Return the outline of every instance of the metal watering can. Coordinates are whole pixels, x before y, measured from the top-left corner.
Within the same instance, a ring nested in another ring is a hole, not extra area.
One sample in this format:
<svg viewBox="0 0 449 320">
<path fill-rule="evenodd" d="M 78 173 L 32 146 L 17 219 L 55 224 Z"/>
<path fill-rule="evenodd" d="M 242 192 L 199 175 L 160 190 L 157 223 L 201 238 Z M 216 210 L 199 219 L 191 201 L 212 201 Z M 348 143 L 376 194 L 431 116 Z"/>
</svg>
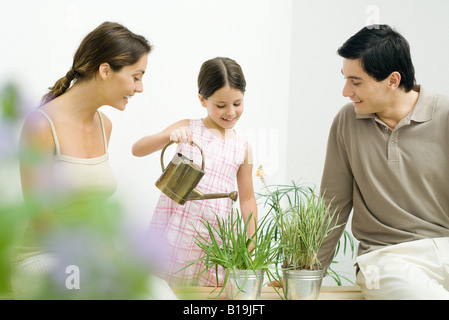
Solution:
<svg viewBox="0 0 449 320">
<path fill-rule="evenodd" d="M 163 172 L 155 184 L 160 190 L 174 201 L 183 206 L 187 200 L 197 200 L 223 198 L 229 197 L 234 201 L 236 201 L 238 197 L 238 192 L 234 191 L 230 193 L 204 194 L 195 188 L 205 173 L 204 169 L 205 165 L 205 158 L 202 150 L 194 141 L 193 144 L 201 151 L 202 160 L 202 164 L 201 168 L 191 160 L 179 153 L 176 154 L 166 168 L 165 168 L 163 160 L 164 153 L 167 147 L 173 143 L 171 140 L 163 149 L 161 155 L 161 167 Z"/>
</svg>

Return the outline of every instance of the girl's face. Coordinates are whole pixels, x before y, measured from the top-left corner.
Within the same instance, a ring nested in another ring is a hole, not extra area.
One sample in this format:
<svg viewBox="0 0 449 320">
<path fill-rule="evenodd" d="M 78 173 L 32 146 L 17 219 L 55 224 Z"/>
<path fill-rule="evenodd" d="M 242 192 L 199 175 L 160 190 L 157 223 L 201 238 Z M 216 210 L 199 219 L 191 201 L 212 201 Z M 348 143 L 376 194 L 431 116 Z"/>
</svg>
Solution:
<svg viewBox="0 0 449 320">
<path fill-rule="evenodd" d="M 107 80 L 107 84 L 104 88 L 104 97 L 106 100 L 106 104 L 111 106 L 120 110 L 124 110 L 129 100 L 135 93 L 139 92 L 139 93 L 143 92 L 143 75 L 145 72 L 147 64 L 147 55 L 145 54 L 133 65 L 123 67 L 120 71 L 116 72 L 109 70 L 109 74 Z"/>
<path fill-rule="evenodd" d="M 200 94 L 199 96 L 202 106 L 206 108 L 208 115 L 204 121 L 212 127 L 208 129 L 216 129 L 223 133 L 227 130 L 232 129 L 235 125 L 243 112 L 244 106 L 244 95 L 240 90 L 231 88 L 227 85 L 215 91 L 208 99 L 204 99 Z"/>
</svg>

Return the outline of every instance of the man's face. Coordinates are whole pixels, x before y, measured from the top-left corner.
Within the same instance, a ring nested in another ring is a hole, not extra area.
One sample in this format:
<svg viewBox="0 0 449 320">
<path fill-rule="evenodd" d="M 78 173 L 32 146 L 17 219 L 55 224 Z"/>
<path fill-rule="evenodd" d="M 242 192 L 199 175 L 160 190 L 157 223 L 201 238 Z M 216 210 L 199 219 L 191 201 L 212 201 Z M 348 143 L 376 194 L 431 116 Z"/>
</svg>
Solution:
<svg viewBox="0 0 449 320">
<path fill-rule="evenodd" d="M 343 59 L 343 64 L 342 73 L 345 78 L 345 84 L 342 93 L 344 97 L 348 97 L 352 102 L 355 108 L 355 112 L 360 115 L 385 112 L 389 105 L 387 101 L 388 94 L 387 89 L 388 78 L 382 81 L 378 81 L 366 73 L 361 64 L 360 59 Z"/>
</svg>

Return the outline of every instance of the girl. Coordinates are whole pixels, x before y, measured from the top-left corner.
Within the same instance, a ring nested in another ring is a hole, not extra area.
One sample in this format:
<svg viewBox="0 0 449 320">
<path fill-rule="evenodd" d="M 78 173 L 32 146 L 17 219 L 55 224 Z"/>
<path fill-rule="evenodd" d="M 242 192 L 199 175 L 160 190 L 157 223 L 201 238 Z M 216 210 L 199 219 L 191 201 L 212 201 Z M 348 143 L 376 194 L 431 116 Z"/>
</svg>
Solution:
<svg viewBox="0 0 449 320">
<path fill-rule="evenodd" d="M 24 123 L 21 139 L 22 156 L 20 166 L 23 193 L 26 201 L 38 200 L 41 212 L 33 216 L 25 232 L 24 241 L 17 249 L 14 259 L 12 285 L 16 299 L 31 299 L 40 297 L 47 285 L 45 276 L 54 270 L 56 263 L 55 254 L 42 247 L 36 240 L 42 235 L 46 235 L 53 226 L 64 226 L 67 222 L 67 213 L 76 208 L 76 196 L 87 192 L 97 200 L 104 201 L 116 191 L 116 181 L 108 161 L 108 144 L 112 127 L 110 120 L 98 110 L 103 104 L 124 111 L 130 97 L 143 91 L 142 78 L 147 66 L 147 57 L 152 47 L 145 38 L 133 33 L 118 23 L 105 22 L 87 35 L 81 43 L 73 59 L 73 65 L 66 75 L 57 81 L 47 94 L 43 97 L 41 106 L 30 114 Z M 26 157 L 31 152 L 40 156 L 31 160 Z M 73 222 L 78 223 L 84 218 L 77 216 Z"/>
<path fill-rule="evenodd" d="M 241 212 L 246 221 L 252 212 L 252 217 L 248 229 L 248 236 L 252 236 L 255 230 L 255 221 L 257 221 L 257 206 L 253 190 L 252 175 L 252 156 L 249 144 L 240 136 L 233 129 L 243 112 L 246 82 L 241 68 L 233 59 L 219 57 L 203 62 L 198 77 L 199 101 L 208 113 L 204 119 L 182 120 L 171 125 L 158 134 L 143 137 L 133 145 L 132 153 L 136 156 L 145 156 L 161 149 L 170 141 L 181 144 L 179 152 L 192 159 L 196 164 L 201 165 L 202 159 L 200 150 L 191 144 L 194 142 L 202 148 L 205 156 L 205 174 L 197 186 L 198 190 L 204 193 L 228 193 L 234 190 L 237 179 Z M 163 275 L 171 285 L 180 285 L 193 284 L 209 286 L 217 285 L 215 268 L 211 268 L 208 273 L 199 274 L 204 268 L 204 264 L 197 263 L 179 272 L 188 262 L 200 258 L 201 250 L 195 245 L 196 229 L 207 236 L 207 232 L 201 224 L 201 219 L 204 218 L 216 223 L 216 214 L 221 218 L 227 218 L 232 209 L 232 201 L 228 198 L 186 201 L 185 205 L 179 205 L 164 194 L 161 194 L 150 225 L 150 237 L 162 237 L 169 251 Z M 223 283 L 223 270 L 220 270 L 218 275 L 219 285 Z M 198 276 L 198 282 L 194 283 Z"/>
</svg>

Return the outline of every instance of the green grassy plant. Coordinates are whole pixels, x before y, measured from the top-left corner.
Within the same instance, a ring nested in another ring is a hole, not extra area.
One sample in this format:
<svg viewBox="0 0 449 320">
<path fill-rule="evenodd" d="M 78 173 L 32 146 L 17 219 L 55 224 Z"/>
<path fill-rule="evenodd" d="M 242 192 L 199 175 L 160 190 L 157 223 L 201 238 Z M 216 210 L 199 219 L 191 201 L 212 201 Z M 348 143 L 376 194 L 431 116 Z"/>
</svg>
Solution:
<svg viewBox="0 0 449 320">
<path fill-rule="evenodd" d="M 293 193 L 293 199 L 287 192 L 285 195 L 288 201 L 287 208 L 278 212 L 275 218 L 280 236 L 280 251 L 283 262 L 283 267 L 295 269 L 308 269 L 313 270 L 321 267 L 318 257 L 318 251 L 321 246 L 323 241 L 338 225 L 332 223 L 336 211 L 330 213 L 330 205 L 326 205 L 323 198 L 316 194 L 315 190 L 311 188 L 301 190 L 294 184 L 292 189 Z"/>
<path fill-rule="evenodd" d="M 185 268 L 199 261 L 204 261 L 205 267 L 198 276 L 210 269 L 211 267 L 215 267 L 218 275 L 218 266 L 224 267 L 225 273 L 222 287 L 218 295 L 222 293 L 229 278 L 231 270 L 235 271 L 238 270 L 247 270 L 247 276 L 243 284 L 247 281 L 249 274 L 258 270 L 265 270 L 269 279 L 274 279 L 273 275 L 269 267 L 276 256 L 278 248 L 275 240 L 275 235 L 274 222 L 266 217 L 262 218 L 260 222 L 256 224 L 256 231 L 252 237 L 248 237 L 247 233 L 247 229 L 252 217 L 251 213 L 246 222 L 237 209 L 235 213 L 232 209 L 229 215 L 226 219 L 217 216 L 217 227 L 205 218 L 201 221 L 207 232 L 207 236 L 196 230 L 198 237 L 196 243 L 205 254 L 198 259 L 189 263 Z M 244 290 L 241 286 L 236 294 Z M 217 275 L 217 286 L 219 280 Z"/>
<path fill-rule="evenodd" d="M 274 240 L 279 241 L 276 270 L 289 269 L 307 269 L 312 270 L 321 268 L 321 264 L 318 258 L 318 252 L 325 238 L 334 230 L 342 226 L 336 224 L 337 218 L 336 210 L 331 211 L 331 203 L 326 204 L 323 195 L 319 195 L 315 189 L 305 185 L 300 185 L 294 182 L 288 185 L 267 185 L 262 168 L 259 168 L 257 175 L 263 183 L 267 192 L 258 194 L 258 198 L 264 199 L 263 206 L 269 208 L 269 214 L 275 222 Z M 339 240 L 335 256 L 342 246 L 345 254 L 348 246 L 354 255 L 355 245 L 351 235 L 344 231 L 343 246 Z M 339 286 L 342 282 L 342 278 L 352 282 L 329 267 L 327 274 L 335 280 Z M 277 276 L 281 278 L 278 272 Z"/>
</svg>

